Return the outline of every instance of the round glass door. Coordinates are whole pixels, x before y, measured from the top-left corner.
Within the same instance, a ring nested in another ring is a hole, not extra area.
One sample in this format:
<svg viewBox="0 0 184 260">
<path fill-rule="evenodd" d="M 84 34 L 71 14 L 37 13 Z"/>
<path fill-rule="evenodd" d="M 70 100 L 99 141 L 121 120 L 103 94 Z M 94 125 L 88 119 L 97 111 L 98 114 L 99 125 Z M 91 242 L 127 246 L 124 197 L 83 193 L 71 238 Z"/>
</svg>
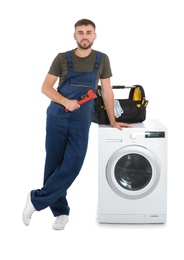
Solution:
<svg viewBox="0 0 184 260">
<path fill-rule="evenodd" d="M 110 158 L 107 164 L 106 173 L 107 180 L 110 186 L 114 192 L 123 197 L 131 199 L 136 199 L 144 197 L 151 193 L 157 185 L 160 177 L 160 166 L 159 161 L 157 157 L 153 152 L 148 149 L 141 146 L 135 145 L 130 145 L 132 146 L 127 146 L 120 149 L 115 152 Z"/>
<path fill-rule="evenodd" d="M 152 177 L 152 167 L 149 161 L 143 156 L 139 154 L 131 153 L 121 157 L 117 162 L 114 171 L 115 178 L 118 184 L 122 187 L 128 190 L 133 190 L 131 191 L 139 190 L 145 187 L 150 181 Z"/>
</svg>

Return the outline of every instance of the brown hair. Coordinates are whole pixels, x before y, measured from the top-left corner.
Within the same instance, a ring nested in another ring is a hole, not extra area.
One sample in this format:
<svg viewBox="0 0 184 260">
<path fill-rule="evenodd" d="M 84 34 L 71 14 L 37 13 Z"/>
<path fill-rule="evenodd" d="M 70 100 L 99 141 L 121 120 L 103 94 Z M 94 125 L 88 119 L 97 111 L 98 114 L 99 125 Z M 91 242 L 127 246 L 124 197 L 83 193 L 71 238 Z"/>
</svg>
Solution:
<svg viewBox="0 0 184 260">
<path fill-rule="evenodd" d="M 74 24 L 75 28 L 78 26 L 82 26 L 83 25 L 88 26 L 86 25 L 91 25 L 95 28 L 93 29 L 96 29 L 96 26 L 94 22 L 88 19 L 80 19 L 82 20 L 78 20 L 75 24 L 75 26 Z"/>
</svg>

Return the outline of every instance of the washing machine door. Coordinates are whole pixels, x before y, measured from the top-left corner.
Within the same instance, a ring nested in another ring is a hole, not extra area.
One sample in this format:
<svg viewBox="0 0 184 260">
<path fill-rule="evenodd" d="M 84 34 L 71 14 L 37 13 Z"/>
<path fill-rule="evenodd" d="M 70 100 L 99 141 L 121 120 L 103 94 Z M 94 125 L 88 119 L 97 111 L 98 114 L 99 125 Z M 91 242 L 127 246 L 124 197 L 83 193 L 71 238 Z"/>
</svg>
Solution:
<svg viewBox="0 0 184 260">
<path fill-rule="evenodd" d="M 152 192 L 156 187 L 159 181 L 161 168 L 158 157 L 153 152 L 146 148 L 142 146 L 134 145 L 129 145 L 131 146 L 126 146 L 116 151 L 110 158 L 107 164 L 106 171 L 106 176 L 108 183 L 113 191 L 117 194 L 125 198 L 132 199 L 138 199 L 146 196 Z"/>
</svg>

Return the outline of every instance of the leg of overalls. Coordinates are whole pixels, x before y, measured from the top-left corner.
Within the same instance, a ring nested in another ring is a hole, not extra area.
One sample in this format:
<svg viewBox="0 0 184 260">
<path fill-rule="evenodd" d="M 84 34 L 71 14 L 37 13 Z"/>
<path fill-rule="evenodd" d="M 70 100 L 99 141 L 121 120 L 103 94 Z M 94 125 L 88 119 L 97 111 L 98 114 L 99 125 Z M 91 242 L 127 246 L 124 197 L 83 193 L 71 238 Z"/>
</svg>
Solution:
<svg viewBox="0 0 184 260">
<path fill-rule="evenodd" d="M 60 121 L 64 122 L 61 118 L 59 121 L 59 111 L 61 110 L 61 106 L 53 102 L 51 102 L 51 106 L 48 108 L 47 113 L 46 135 L 46 157 L 45 161 L 44 180 L 44 184 L 45 186 L 46 182 L 51 175 L 58 166 L 60 166 L 63 160 L 66 144 L 67 143 L 68 125 L 67 118 L 65 118 L 65 123 L 66 124 L 62 124 L 62 129 L 60 126 Z M 66 197 L 67 193 L 65 191 L 62 196 L 58 199 L 58 206 L 63 215 L 64 214 L 68 215 L 70 210 L 67 202 Z M 65 113 L 64 116 L 70 116 Z"/>
<path fill-rule="evenodd" d="M 79 109 L 73 112 L 65 113 L 63 107 L 56 104 L 57 108 L 50 114 L 48 112 L 47 130 L 48 128 L 47 139 L 47 148 L 50 152 L 47 154 L 46 167 L 50 169 L 45 171 L 44 185 L 42 189 L 32 191 L 31 196 L 32 202 L 37 210 L 41 210 L 49 206 L 50 206 L 55 217 L 62 214 L 69 214 L 69 209 L 66 197 L 66 192 L 78 174 L 82 166 L 87 149 L 89 128 L 91 121 L 91 108 L 87 108 L 83 106 Z"/>
</svg>

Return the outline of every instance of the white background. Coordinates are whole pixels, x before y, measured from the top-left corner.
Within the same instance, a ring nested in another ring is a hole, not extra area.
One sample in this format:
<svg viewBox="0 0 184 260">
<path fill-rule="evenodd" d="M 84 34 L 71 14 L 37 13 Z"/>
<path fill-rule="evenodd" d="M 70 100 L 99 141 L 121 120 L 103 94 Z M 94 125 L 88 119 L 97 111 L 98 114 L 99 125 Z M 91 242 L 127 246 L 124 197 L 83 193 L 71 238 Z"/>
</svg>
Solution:
<svg viewBox="0 0 184 260">
<path fill-rule="evenodd" d="M 182 235 L 184 229 L 183 210 L 183 189 L 184 175 L 182 166 L 183 152 L 183 108 L 182 103 L 184 52 L 183 27 L 184 21 L 182 0 L 134 0 L 92 1 L 30 0 L 2 0 L 0 4 L 0 60 L 1 86 L 0 116 L 1 126 L 0 130 L 1 174 L 0 202 L 1 212 L 0 219 L 1 247 L 0 254 L 2 259 L 82 259 L 134 259 L 165 259 L 169 256 L 173 259 L 184 259 Z M 45 133 L 45 111 L 50 101 L 41 93 L 41 85 L 53 59 L 59 52 L 63 52 L 76 47 L 73 35 L 75 22 L 82 18 L 89 18 L 95 22 L 97 27 L 97 39 L 94 44 L 93 48 L 106 53 L 110 59 L 113 73 L 112 84 L 122 84 L 127 85 L 140 84 L 144 87 L 149 104 L 147 108 L 147 118 L 156 118 L 167 126 L 169 130 L 168 151 L 168 220 L 166 225 L 99 225 L 96 220 L 97 212 L 97 137 L 97 125 L 92 125 L 90 133 L 89 147 L 85 162 L 81 172 L 68 193 L 71 210 L 70 220 L 65 229 L 59 232 L 52 230 L 53 217 L 49 209 L 34 214 L 30 226 L 26 228 L 22 222 L 22 211 L 24 207 L 28 191 L 35 188 L 40 188 L 42 184 L 43 170 L 45 151 L 44 147 Z"/>
</svg>

